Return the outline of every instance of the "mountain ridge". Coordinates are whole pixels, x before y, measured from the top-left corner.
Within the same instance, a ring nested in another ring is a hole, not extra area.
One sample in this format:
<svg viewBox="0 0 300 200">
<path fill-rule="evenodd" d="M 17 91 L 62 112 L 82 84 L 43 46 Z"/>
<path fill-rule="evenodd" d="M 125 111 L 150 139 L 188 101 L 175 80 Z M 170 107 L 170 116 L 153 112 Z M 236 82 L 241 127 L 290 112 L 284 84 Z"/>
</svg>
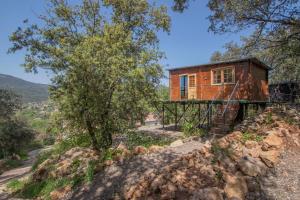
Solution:
<svg viewBox="0 0 300 200">
<path fill-rule="evenodd" d="M 49 93 L 48 92 L 48 86 L 47 84 L 35 83 L 18 78 L 11 75 L 1 74 L 0 72 L 0 89 L 9 89 L 21 96 L 22 100 L 23 103 L 36 102 L 40 102 L 48 100 Z"/>
</svg>

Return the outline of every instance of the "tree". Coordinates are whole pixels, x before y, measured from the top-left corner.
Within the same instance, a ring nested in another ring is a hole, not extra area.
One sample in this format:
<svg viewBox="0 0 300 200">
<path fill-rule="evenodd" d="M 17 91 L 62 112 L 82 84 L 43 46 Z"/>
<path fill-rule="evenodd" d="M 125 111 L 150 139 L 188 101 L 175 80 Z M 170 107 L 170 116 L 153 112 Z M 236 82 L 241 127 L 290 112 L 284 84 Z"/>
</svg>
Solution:
<svg viewBox="0 0 300 200">
<path fill-rule="evenodd" d="M 20 109 L 21 105 L 20 97 L 11 91 L 9 90 L 0 89 L 0 121 L 5 121 L 11 119 L 14 115 L 17 110 Z"/>
<path fill-rule="evenodd" d="M 0 150 L 1 148 L 0 154 L 0 158 L 2 158 L 13 153 L 17 153 L 18 152 L 33 139 L 33 132 L 29 129 L 25 123 L 21 121 L 14 118 L 16 111 L 21 108 L 21 104 L 20 97 L 11 91 L 7 90 L 0 89 Z"/>
<path fill-rule="evenodd" d="M 235 33 L 249 28 L 254 30 L 252 34 L 248 37 L 243 37 L 241 46 L 232 43 L 228 45 L 235 48 L 233 49 L 225 47 L 227 50 L 221 58 L 218 54 L 214 54 L 212 59 L 227 59 L 230 57 L 241 57 L 254 55 L 261 58 L 265 62 L 273 68 L 271 75 L 272 81 L 289 80 L 299 80 L 300 74 L 300 26 L 300 12 L 299 8 L 300 4 L 300 0 L 268 0 L 264 1 L 252 0 L 247 0 L 243 1 L 237 0 L 228 1 L 218 0 L 210 0 L 207 5 L 211 12 L 208 18 L 210 22 L 209 30 L 216 34 L 220 34 L 232 32 Z M 175 4 L 174 9 L 181 12 L 188 7 L 189 0 L 174 0 Z"/>
<path fill-rule="evenodd" d="M 112 133 L 120 131 L 129 126 L 129 121 L 141 107 L 141 102 L 150 102 L 155 96 L 155 90 L 163 73 L 158 61 L 163 55 L 158 48 L 158 39 L 155 33 L 160 30 L 169 31 L 169 18 L 166 12 L 166 8 L 162 6 L 158 7 L 143 0 L 82 0 L 81 4 L 71 5 L 67 0 L 50 0 L 47 15 L 39 17 L 45 25 L 28 24 L 25 20 L 26 28 L 19 28 L 9 37 L 14 44 L 9 51 L 13 52 L 25 48 L 28 53 L 25 58 L 24 67 L 29 71 L 35 71 L 38 67 L 50 69 L 54 72 L 53 86 L 50 90 L 50 96 L 57 104 L 63 118 L 73 132 L 81 134 L 88 134 L 95 149 L 106 148 L 112 144 Z"/>
</svg>

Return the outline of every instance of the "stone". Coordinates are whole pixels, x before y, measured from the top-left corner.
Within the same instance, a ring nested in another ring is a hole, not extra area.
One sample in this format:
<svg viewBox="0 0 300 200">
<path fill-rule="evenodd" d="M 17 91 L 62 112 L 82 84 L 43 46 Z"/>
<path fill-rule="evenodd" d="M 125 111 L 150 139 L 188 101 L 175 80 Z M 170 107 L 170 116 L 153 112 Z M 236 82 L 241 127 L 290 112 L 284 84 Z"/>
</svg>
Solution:
<svg viewBox="0 0 300 200">
<path fill-rule="evenodd" d="M 224 149 L 229 147 L 229 143 L 224 136 L 223 138 L 222 138 L 218 140 L 218 144 L 220 148 Z"/>
<path fill-rule="evenodd" d="M 134 149 L 134 154 L 138 155 L 139 154 L 143 154 L 147 153 L 147 149 L 145 147 L 141 146 L 136 146 Z"/>
<path fill-rule="evenodd" d="M 245 146 L 250 149 L 254 148 L 258 146 L 258 143 L 256 141 L 248 140 L 245 142 Z"/>
<path fill-rule="evenodd" d="M 106 160 L 105 162 L 104 160 L 104 165 L 107 166 L 109 166 L 113 164 L 113 160 Z"/>
<path fill-rule="evenodd" d="M 265 149 L 280 149 L 282 147 L 283 143 L 282 137 L 281 139 L 275 132 L 273 132 L 267 136 L 263 141 L 264 150 Z"/>
<path fill-rule="evenodd" d="M 238 163 L 238 166 L 242 172 L 246 175 L 254 177 L 260 175 L 262 175 L 266 173 L 266 167 L 260 160 L 252 158 L 253 157 L 246 157 L 248 156 L 241 158 Z"/>
<path fill-rule="evenodd" d="M 274 167 L 274 165 L 275 165 L 279 162 L 279 158 L 280 152 L 276 150 L 272 150 L 268 151 L 262 151 L 260 155 L 261 160 L 269 167 Z"/>
<path fill-rule="evenodd" d="M 228 199 L 241 200 L 245 199 L 245 196 L 248 191 L 247 184 L 245 178 L 238 173 L 237 174 L 233 176 L 233 175 L 226 174 L 225 177 L 226 184 L 225 185 L 224 191 Z"/>
<path fill-rule="evenodd" d="M 163 148 L 164 150 L 164 147 L 156 145 L 153 145 L 149 147 L 148 150 L 150 153 L 153 153 L 161 151 Z"/>
<path fill-rule="evenodd" d="M 50 193 L 50 196 L 51 200 L 58 200 L 65 199 L 67 195 L 71 190 L 71 187 L 69 186 L 65 186 L 65 187 L 55 190 Z"/>
<path fill-rule="evenodd" d="M 223 200 L 223 197 L 221 192 L 218 188 L 214 187 L 210 187 L 212 188 L 206 188 L 198 190 L 192 194 L 191 200 Z"/>
<path fill-rule="evenodd" d="M 170 144 L 170 147 L 175 147 L 180 146 L 184 144 L 182 140 L 180 139 L 179 139 L 175 141 Z"/>
</svg>

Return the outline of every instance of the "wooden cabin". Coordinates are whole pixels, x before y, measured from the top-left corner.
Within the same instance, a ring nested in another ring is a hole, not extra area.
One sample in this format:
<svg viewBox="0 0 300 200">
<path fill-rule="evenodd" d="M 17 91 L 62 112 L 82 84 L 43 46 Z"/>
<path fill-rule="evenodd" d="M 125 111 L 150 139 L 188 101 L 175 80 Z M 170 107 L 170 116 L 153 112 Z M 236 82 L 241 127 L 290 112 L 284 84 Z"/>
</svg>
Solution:
<svg viewBox="0 0 300 200">
<path fill-rule="evenodd" d="M 169 69 L 170 100 L 172 101 L 193 100 L 191 99 L 200 100 L 227 100 L 230 98 L 236 100 L 259 101 L 267 101 L 269 97 L 268 88 L 268 73 L 269 67 L 265 64 L 256 58 L 252 57 L 251 58 L 247 58 L 213 63 L 181 67 Z"/>
</svg>

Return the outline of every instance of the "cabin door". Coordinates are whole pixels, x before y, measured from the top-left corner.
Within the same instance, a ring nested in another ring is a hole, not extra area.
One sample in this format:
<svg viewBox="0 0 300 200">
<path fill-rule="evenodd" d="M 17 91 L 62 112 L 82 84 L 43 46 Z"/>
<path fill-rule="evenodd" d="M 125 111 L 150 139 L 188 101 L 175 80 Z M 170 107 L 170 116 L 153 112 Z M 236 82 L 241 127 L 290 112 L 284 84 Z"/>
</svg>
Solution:
<svg viewBox="0 0 300 200">
<path fill-rule="evenodd" d="M 188 99 L 195 99 L 197 98 L 196 83 L 196 74 L 191 74 L 193 75 L 189 75 L 188 78 Z"/>
</svg>

